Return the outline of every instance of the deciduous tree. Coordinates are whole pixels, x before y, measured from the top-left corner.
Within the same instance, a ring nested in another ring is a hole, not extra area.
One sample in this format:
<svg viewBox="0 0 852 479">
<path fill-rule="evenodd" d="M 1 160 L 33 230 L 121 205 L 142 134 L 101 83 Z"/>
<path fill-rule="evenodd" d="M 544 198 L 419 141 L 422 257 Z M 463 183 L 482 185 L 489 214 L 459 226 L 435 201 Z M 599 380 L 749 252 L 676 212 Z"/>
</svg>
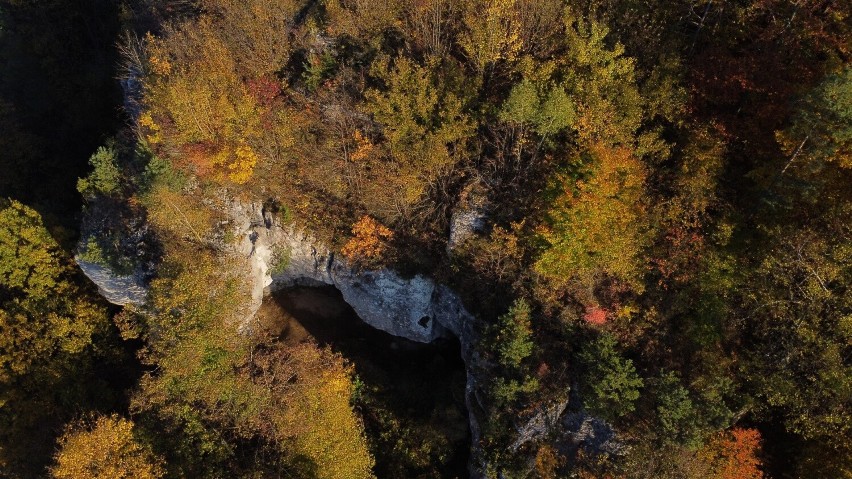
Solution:
<svg viewBox="0 0 852 479">
<path fill-rule="evenodd" d="M 163 477 L 164 472 L 160 464 L 161 460 L 155 457 L 150 448 L 136 437 L 132 421 L 113 415 L 96 417 L 88 421 L 84 421 L 68 429 L 59 441 L 60 448 L 55 457 L 55 464 L 51 469 L 51 476 L 56 479 L 98 479 L 102 478 L 129 479 L 157 479 Z"/>
</svg>

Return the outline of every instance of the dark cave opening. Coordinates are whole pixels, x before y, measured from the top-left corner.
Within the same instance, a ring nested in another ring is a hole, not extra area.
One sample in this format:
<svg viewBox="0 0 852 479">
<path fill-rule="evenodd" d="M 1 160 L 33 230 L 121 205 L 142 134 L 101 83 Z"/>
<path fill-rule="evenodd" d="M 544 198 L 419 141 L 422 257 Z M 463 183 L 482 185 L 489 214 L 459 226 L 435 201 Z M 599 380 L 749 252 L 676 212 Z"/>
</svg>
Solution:
<svg viewBox="0 0 852 479">
<path fill-rule="evenodd" d="M 467 478 L 471 438 L 464 394 L 466 375 L 458 341 L 454 339 L 441 339 L 429 344 L 420 343 L 386 333 L 363 322 L 334 286 L 318 287 L 293 287 L 278 291 L 266 298 L 257 316 L 261 326 L 285 342 L 293 343 L 312 340 L 341 354 L 354 367 L 356 387 L 355 408 L 361 415 L 376 462 L 375 471 L 378 478 L 413 477 Z M 421 326 L 432 318 L 425 317 L 418 322 Z"/>
</svg>

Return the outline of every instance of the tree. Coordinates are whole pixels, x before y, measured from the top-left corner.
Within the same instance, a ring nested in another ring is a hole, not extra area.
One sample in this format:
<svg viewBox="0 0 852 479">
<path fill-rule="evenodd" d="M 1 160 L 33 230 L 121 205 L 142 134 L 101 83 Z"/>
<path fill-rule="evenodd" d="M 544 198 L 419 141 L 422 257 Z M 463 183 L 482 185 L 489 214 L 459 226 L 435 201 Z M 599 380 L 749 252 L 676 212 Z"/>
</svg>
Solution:
<svg viewBox="0 0 852 479">
<path fill-rule="evenodd" d="M 149 37 L 146 45 L 148 61 L 153 74 L 146 78 L 146 103 L 152 108 L 143 117 L 148 138 L 160 138 L 174 148 L 183 149 L 192 144 L 205 145 L 209 151 L 200 160 L 196 160 L 196 173 L 205 173 L 207 169 L 214 171 L 219 180 L 228 179 L 238 184 L 246 183 L 250 178 L 259 159 L 254 146 L 262 135 L 261 120 L 268 109 L 268 105 L 262 105 L 239 75 L 239 60 L 231 49 L 235 47 L 220 36 L 222 32 L 212 18 L 204 17 L 196 21 L 171 30 L 161 39 Z M 172 63 L 168 58 L 178 58 Z M 267 72 L 251 72 L 260 75 Z"/>
<path fill-rule="evenodd" d="M 352 234 L 354 235 L 344 246 L 341 251 L 342 254 L 351 260 L 361 264 L 376 264 L 380 261 L 388 259 L 385 256 L 388 246 L 388 242 L 392 240 L 393 236 L 393 232 L 370 216 L 364 216 L 352 226 Z"/>
<path fill-rule="evenodd" d="M 634 403 L 640 397 L 639 389 L 643 387 L 644 383 L 637 373 L 632 361 L 623 357 L 617 350 L 615 339 L 609 334 L 603 334 L 592 341 L 587 342 L 580 351 L 579 358 L 585 368 L 585 372 L 582 378 L 583 384 L 582 394 L 584 406 L 595 414 L 599 414 L 608 419 L 615 419 L 632 412 L 635 408 Z"/>
<path fill-rule="evenodd" d="M 808 176 L 832 173 L 822 171 L 831 164 L 841 168 L 852 169 L 852 67 L 846 67 L 840 72 L 829 76 L 811 92 L 802 99 L 790 126 L 776 135 L 789 159 L 783 170 L 793 167 Z"/>
<path fill-rule="evenodd" d="M 97 193 L 108 195 L 118 192 L 121 185 L 122 174 L 116 163 L 116 153 L 114 149 L 110 147 L 99 147 L 97 151 L 90 157 L 89 163 L 93 170 L 87 177 L 78 179 L 77 186 L 78 191 L 85 196 L 92 196 Z"/>
<path fill-rule="evenodd" d="M 158 374 L 144 377 L 131 409 L 144 418 L 144 428 L 164 429 L 166 434 L 158 433 L 153 446 L 166 457 L 172 474 L 187 476 L 220 476 L 242 471 L 249 475 L 262 471 L 322 479 L 372 478 L 373 459 L 368 450 L 362 424 L 350 406 L 353 392 L 350 369 L 339 355 L 310 343 L 292 345 L 274 341 L 258 331 L 241 335 L 236 330 L 247 309 L 250 295 L 233 264 L 193 248 L 169 250 L 159 276 L 151 285 L 152 316 L 148 318 L 148 361 L 156 365 Z"/>
<path fill-rule="evenodd" d="M 710 441 L 698 454 L 711 464 L 711 478 L 716 479 L 762 479 L 764 476 L 760 468 L 762 464 L 758 457 L 761 447 L 761 435 L 756 429 L 733 428 L 729 431 L 723 431 Z"/>
<path fill-rule="evenodd" d="M 563 88 L 557 86 L 547 89 L 537 86 L 528 80 L 524 79 L 513 87 L 500 113 L 500 118 L 505 121 L 530 125 L 539 135 L 546 137 L 557 133 L 576 124 L 576 107 Z"/>
<path fill-rule="evenodd" d="M 64 420 L 71 414 L 94 403 L 107 402 L 111 393 L 93 373 L 93 362 L 98 361 L 103 368 L 110 368 L 109 318 L 106 310 L 88 289 L 81 287 L 82 281 L 71 266 L 71 260 L 65 256 L 43 225 L 40 215 L 32 209 L 16 201 L 0 202 L 0 405 L 0 465 L 5 471 L 25 477 L 37 477 L 49 458 L 55 422 Z"/>
<path fill-rule="evenodd" d="M 529 394 L 535 392 L 539 386 L 538 379 L 528 374 L 529 369 L 524 363 L 533 353 L 535 345 L 532 336 L 532 327 L 531 323 L 532 313 L 529 303 L 523 299 L 517 299 L 505 314 L 501 315 L 493 333 L 493 342 L 491 346 L 499 367 L 493 386 L 492 392 L 498 403 L 502 405 L 507 405 L 513 402 L 522 394 Z"/>
<path fill-rule="evenodd" d="M 589 173 L 579 179 L 567 173 L 561 173 L 553 185 L 555 198 L 550 205 L 545 223 L 538 232 L 546 245 L 535 265 L 535 269 L 554 285 L 575 284 L 590 286 L 607 275 L 641 290 L 642 253 L 648 239 L 642 219 L 645 211 L 644 196 L 645 166 L 626 148 L 594 144 L 586 160 L 589 165 Z"/>
<path fill-rule="evenodd" d="M 563 60 L 566 72 L 565 87 L 578 104 L 578 131 L 580 138 L 590 144 L 601 143 L 613 146 L 617 145 L 630 146 L 636 143 L 635 133 L 644 119 L 643 104 L 635 76 L 635 60 L 624 56 L 624 46 L 616 42 L 611 48 L 606 40 L 610 30 L 601 23 L 581 17 L 567 8 L 565 13 L 567 54 Z"/>
<path fill-rule="evenodd" d="M 523 298 L 515 301 L 509 311 L 498 319 L 498 327 L 496 339 L 496 349 L 500 365 L 508 369 L 518 369 L 523 361 L 532 354 L 534 346 L 532 339 L 531 314 L 531 307 Z"/>
<path fill-rule="evenodd" d="M 466 56 L 475 69 L 482 71 L 499 61 L 513 62 L 522 48 L 522 38 L 520 34 L 520 23 L 515 11 L 517 0 L 471 0 L 464 3 L 464 29 L 459 39 L 459 43 Z"/>
<path fill-rule="evenodd" d="M 28 373 L 36 364 L 45 362 L 58 353 L 77 354 L 91 346 L 94 335 L 103 333 L 109 323 L 104 309 L 75 284 L 76 280 L 68 258 L 64 256 L 56 243 L 41 223 L 41 217 L 37 212 L 16 201 L 10 201 L 0 211 L 0 319 L 0 381 L 10 381 L 14 378 Z"/>
<path fill-rule="evenodd" d="M 809 439 L 824 441 L 830 444 L 843 444 L 852 434 L 852 368 L 848 361 L 849 342 L 852 334 L 848 312 L 852 303 L 848 286 L 852 273 L 852 246 L 847 220 L 824 230 L 815 226 L 792 231 L 778 226 L 766 232 L 774 240 L 743 280 L 743 306 L 747 321 L 743 320 L 737 325 L 752 338 L 751 348 L 744 355 L 746 360 L 742 366 L 743 378 L 758 397 L 766 414 L 773 413 L 782 417 L 787 429 Z"/>
<path fill-rule="evenodd" d="M 702 427 L 700 414 L 690 396 L 689 390 L 682 385 L 679 376 L 672 372 L 667 372 L 654 382 L 656 393 L 656 409 L 657 417 L 660 423 L 660 434 L 663 441 L 669 441 L 690 446 L 697 446 L 701 442 Z"/>
<path fill-rule="evenodd" d="M 465 93 L 457 82 L 461 81 L 452 60 L 429 59 L 426 65 L 422 66 L 403 56 L 394 59 L 392 65 L 388 57 L 381 57 L 372 66 L 371 73 L 387 85 L 384 90 L 369 90 L 366 94 L 366 108 L 382 126 L 384 135 L 405 188 L 401 193 L 403 204 L 412 204 L 423 193 L 426 183 L 439 175 L 454 162 L 451 152 L 459 147 L 472 132 L 472 124 L 464 109 Z"/>
<path fill-rule="evenodd" d="M 98 417 L 69 427 L 59 441 L 60 448 L 55 457 L 55 464 L 51 469 L 51 476 L 56 479 L 96 479 L 103 478 L 128 479 L 157 479 L 163 477 L 164 472 L 160 464 L 161 460 L 155 457 L 149 446 L 139 441 L 135 434 L 133 422 L 115 415 Z"/>
</svg>

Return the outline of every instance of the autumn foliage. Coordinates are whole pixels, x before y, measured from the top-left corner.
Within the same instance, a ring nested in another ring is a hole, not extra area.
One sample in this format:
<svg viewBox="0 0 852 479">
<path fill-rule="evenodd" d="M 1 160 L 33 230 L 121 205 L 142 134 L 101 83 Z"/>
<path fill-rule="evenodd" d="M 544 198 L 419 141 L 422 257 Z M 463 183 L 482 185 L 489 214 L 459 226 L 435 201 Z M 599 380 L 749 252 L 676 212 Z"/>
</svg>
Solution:
<svg viewBox="0 0 852 479">
<path fill-rule="evenodd" d="M 51 476 L 56 479 L 98 479 L 103 478 L 126 479 L 157 479 L 163 477 L 164 471 L 161 465 L 161 460 L 154 456 L 150 448 L 139 441 L 134 434 L 134 424 L 129 420 L 113 415 L 96 417 L 88 425 L 85 421 L 68 430 L 60 440 L 60 449 L 55 458 L 57 463 L 51 469 Z"/>
<path fill-rule="evenodd" d="M 599 326 L 605 324 L 607 321 L 608 314 L 607 311 L 599 306 L 591 305 L 592 306 L 587 306 L 584 314 L 583 319 L 586 323 Z"/>
<path fill-rule="evenodd" d="M 729 431 L 722 432 L 715 437 L 698 453 L 712 465 L 712 478 L 717 479 L 763 479 L 764 475 L 761 469 L 762 464 L 758 456 L 761 451 L 761 435 L 756 429 L 734 428 Z"/>
<path fill-rule="evenodd" d="M 359 262 L 368 262 L 375 261 L 381 258 L 388 247 L 388 243 L 393 237 L 393 232 L 373 218 L 369 216 L 364 216 L 353 225 L 352 230 L 353 237 L 345 244 L 341 251 L 344 255 L 353 260 Z"/>
</svg>

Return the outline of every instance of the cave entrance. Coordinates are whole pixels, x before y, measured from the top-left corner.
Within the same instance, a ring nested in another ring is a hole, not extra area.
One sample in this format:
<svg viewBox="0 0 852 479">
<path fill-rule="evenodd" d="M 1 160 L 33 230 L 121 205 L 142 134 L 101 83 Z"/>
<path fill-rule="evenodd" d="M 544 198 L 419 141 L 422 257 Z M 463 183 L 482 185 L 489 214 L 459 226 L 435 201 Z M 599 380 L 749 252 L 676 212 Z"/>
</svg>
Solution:
<svg viewBox="0 0 852 479">
<path fill-rule="evenodd" d="M 466 478 L 470 444 L 470 433 L 464 393 L 466 375 L 458 341 L 454 339 L 440 339 L 428 345 L 393 336 L 364 323 L 344 300 L 339 291 L 331 286 L 318 287 L 293 287 L 278 291 L 266 298 L 257 316 L 261 325 L 285 342 L 291 343 L 312 340 L 341 354 L 353 365 L 357 376 L 355 407 L 362 417 L 376 463 L 377 478 L 415 477 L 434 478 Z"/>
</svg>

